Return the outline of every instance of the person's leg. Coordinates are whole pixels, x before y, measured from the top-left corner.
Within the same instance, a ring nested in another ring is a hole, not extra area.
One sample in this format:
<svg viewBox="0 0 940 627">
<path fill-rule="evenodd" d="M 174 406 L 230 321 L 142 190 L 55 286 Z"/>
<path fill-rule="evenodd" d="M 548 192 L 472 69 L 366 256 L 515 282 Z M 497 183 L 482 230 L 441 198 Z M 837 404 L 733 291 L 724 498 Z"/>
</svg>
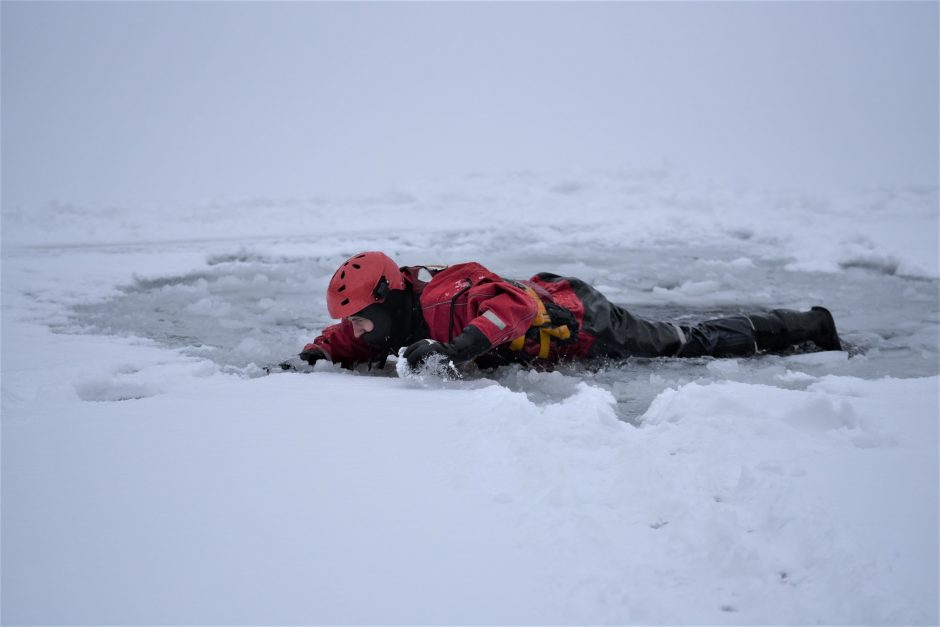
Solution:
<svg viewBox="0 0 940 627">
<path fill-rule="evenodd" d="M 841 345 L 831 313 L 822 307 L 814 307 L 808 312 L 778 309 L 766 313 L 752 314 L 706 321 L 689 327 L 682 327 L 686 334 L 686 340 L 676 356 L 685 357 L 713 356 L 720 357 L 752 355 L 759 351 L 780 351 L 811 340 L 821 350 L 841 350 Z"/>
<path fill-rule="evenodd" d="M 603 294 L 583 281 L 573 277 L 563 277 L 548 273 L 540 273 L 535 278 L 543 284 L 565 282 L 582 303 L 584 312 L 581 330 L 594 338 L 587 357 L 605 357 L 619 359 L 634 356 L 643 357 L 674 356 L 681 345 L 681 331 L 678 325 L 664 322 L 654 322 L 635 317 L 626 309 L 610 302 Z"/>
<path fill-rule="evenodd" d="M 830 312 L 822 307 L 813 307 L 809 312 L 780 309 L 773 310 L 765 314 L 755 314 L 747 316 L 754 325 L 755 340 L 759 349 L 772 351 L 781 350 L 810 340 L 823 350 L 842 350 L 834 320 Z"/>
<path fill-rule="evenodd" d="M 596 338 L 587 356 L 613 358 L 671 356 L 687 357 L 710 356 L 723 357 L 752 355 L 760 351 L 778 351 L 806 341 L 813 341 L 822 350 L 842 350 L 832 316 L 829 311 L 821 307 L 814 307 L 808 312 L 779 309 L 768 312 L 709 320 L 690 326 L 650 321 L 635 317 L 627 310 L 610 302 L 600 291 L 576 278 L 543 273 L 535 276 L 542 283 L 566 282 L 581 302 L 584 310 L 582 330 Z"/>
<path fill-rule="evenodd" d="M 681 357 L 698 357 L 705 356 L 724 357 L 747 356 L 755 354 L 758 350 L 758 344 L 755 337 L 755 329 L 748 316 L 738 316 L 708 320 L 694 325 L 681 327 L 685 335 L 684 341 L 676 356 Z"/>
</svg>

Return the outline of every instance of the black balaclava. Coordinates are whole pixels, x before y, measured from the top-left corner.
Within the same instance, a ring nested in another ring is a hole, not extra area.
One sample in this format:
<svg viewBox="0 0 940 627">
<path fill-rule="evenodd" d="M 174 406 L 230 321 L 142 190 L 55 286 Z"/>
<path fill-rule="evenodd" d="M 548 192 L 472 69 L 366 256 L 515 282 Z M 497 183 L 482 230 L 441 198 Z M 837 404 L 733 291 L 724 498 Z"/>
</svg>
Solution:
<svg viewBox="0 0 940 627">
<path fill-rule="evenodd" d="M 373 330 L 363 334 L 360 338 L 374 348 L 396 352 L 402 347 L 427 336 L 426 326 L 421 312 L 419 303 L 410 286 L 403 290 L 391 290 L 383 302 L 371 304 L 354 315 L 370 320 L 373 324 Z"/>
</svg>

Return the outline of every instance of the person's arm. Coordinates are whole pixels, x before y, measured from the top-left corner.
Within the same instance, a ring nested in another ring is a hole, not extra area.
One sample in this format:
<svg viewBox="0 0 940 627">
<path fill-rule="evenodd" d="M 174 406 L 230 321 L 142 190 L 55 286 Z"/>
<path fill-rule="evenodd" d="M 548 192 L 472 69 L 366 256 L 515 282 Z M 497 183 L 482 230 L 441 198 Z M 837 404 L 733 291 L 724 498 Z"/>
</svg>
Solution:
<svg viewBox="0 0 940 627">
<path fill-rule="evenodd" d="M 491 349 L 492 345 L 481 331 L 473 325 L 468 325 L 452 342 L 444 343 L 430 339 L 424 339 L 414 343 L 407 347 L 402 354 L 411 368 L 418 368 L 433 355 L 440 355 L 457 365 L 470 361 Z"/>
<path fill-rule="evenodd" d="M 355 337 L 351 323 L 343 319 L 343 322 L 325 328 L 320 335 L 304 347 L 299 355 L 301 359 L 312 365 L 320 359 L 327 359 L 334 363 L 340 363 L 343 367 L 351 368 L 360 363 L 365 363 L 378 360 L 385 356 L 378 350 L 370 346 L 362 340 Z"/>
<path fill-rule="evenodd" d="M 498 346 L 525 334 L 538 312 L 538 306 L 525 290 L 506 282 L 486 282 L 469 289 L 467 299 L 457 306 L 463 310 L 459 318 L 468 322 L 462 325 L 459 332 L 450 342 L 443 342 L 432 339 L 421 340 L 407 347 L 403 354 L 411 368 L 417 368 L 434 354 L 439 354 L 455 364 L 468 362 Z M 441 332 L 438 337 L 445 335 Z"/>
<path fill-rule="evenodd" d="M 493 347 L 512 341 L 526 333 L 539 311 L 537 304 L 525 290 L 507 282 L 485 284 L 470 290 L 470 297 L 467 302 L 469 320 L 466 326 L 473 326 L 480 330 Z"/>
</svg>

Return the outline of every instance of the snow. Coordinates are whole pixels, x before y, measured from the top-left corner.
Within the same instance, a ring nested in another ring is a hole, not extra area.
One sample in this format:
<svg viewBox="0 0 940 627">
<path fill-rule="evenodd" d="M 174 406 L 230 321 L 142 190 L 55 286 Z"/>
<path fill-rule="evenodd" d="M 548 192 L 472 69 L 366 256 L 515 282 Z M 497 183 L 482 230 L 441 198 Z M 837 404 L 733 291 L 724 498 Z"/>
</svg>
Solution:
<svg viewBox="0 0 940 627">
<path fill-rule="evenodd" d="M 940 383 L 936 188 L 901 189 L 812 199 L 708 185 L 666 171 L 524 174 L 412 183 L 380 199 L 260 200 L 215 207 L 169 207 L 149 213 L 49 205 L 36 212 L 3 210 L 2 427 L 3 623 L 247 624 L 564 624 L 636 623 L 763 624 L 936 624 L 938 620 L 938 395 Z M 264 375 L 261 367 L 293 354 L 328 321 L 322 294 L 331 273 L 347 255 L 365 249 L 385 249 L 403 264 L 477 260 L 513 278 L 544 270 L 576 274 L 642 314 L 687 320 L 750 309 L 826 304 L 836 315 L 848 351 L 761 356 L 749 359 L 651 359 L 534 373 L 518 367 L 454 378 L 397 376 L 394 362 L 381 372 L 348 372 L 321 362 L 309 372 Z"/>
</svg>

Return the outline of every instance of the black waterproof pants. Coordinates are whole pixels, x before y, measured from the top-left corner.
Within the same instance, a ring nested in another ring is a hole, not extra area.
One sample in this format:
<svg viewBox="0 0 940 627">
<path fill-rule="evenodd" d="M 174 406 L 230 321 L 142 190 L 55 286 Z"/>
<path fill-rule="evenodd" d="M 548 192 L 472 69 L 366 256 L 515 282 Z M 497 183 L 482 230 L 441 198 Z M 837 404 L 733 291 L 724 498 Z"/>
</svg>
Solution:
<svg viewBox="0 0 940 627">
<path fill-rule="evenodd" d="M 722 357 L 753 355 L 757 350 L 753 326 L 749 318 L 743 315 L 704 321 L 693 325 L 681 325 L 665 322 L 643 320 L 633 315 L 625 309 L 612 303 L 598 290 L 576 278 L 545 274 L 540 274 L 540 279 L 547 281 L 566 280 L 584 305 L 585 311 L 582 330 L 597 338 L 592 347 L 590 357 L 624 358 L 633 356 L 644 357 L 674 356 L 683 357 L 715 356 Z"/>
</svg>

